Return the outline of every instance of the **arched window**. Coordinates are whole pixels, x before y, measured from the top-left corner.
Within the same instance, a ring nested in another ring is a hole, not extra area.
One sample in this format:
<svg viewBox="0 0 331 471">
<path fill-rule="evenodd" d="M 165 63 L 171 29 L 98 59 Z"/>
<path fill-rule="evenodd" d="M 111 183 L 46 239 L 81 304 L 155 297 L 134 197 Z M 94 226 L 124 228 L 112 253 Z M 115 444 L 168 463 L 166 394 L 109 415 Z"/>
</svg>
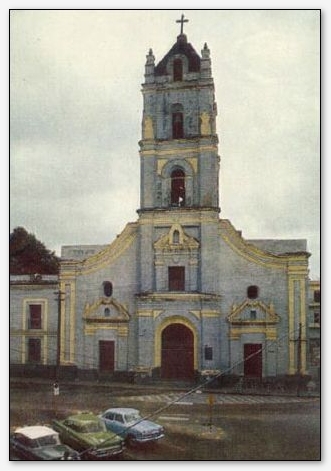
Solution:
<svg viewBox="0 0 331 471">
<path fill-rule="evenodd" d="M 250 285 L 252 286 L 248 286 L 247 291 L 247 297 L 250 299 L 256 299 L 258 296 L 258 287 L 254 285 Z"/>
<path fill-rule="evenodd" d="M 182 60 L 180 59 L 175 59 L 173 62 L 173 80 L 176 81 L 182 81 L 183 79 L 183 67 Z"/>
<path fill-rule="evenodd" d="M 111 282 L 109 281 L 104 281 L 103 283 L 103 287 L 104 295 L 107 297 L 111 297 L 113 292 L 113 286 Z"/>
<path fill-rule="evenodd" d="M 105 317 L 109 317 L 110 315 L 110 310 L 108 307 L 104 309 L 104 315 Z"/>
<path fill-rule="evenodd" d="M 185 174 L 183 170 L 179 169 L 176 169 L 172 171 L 171 176 L 171 203 L 172 205 L 183 206 L 185 205 Z"/>
</svg>

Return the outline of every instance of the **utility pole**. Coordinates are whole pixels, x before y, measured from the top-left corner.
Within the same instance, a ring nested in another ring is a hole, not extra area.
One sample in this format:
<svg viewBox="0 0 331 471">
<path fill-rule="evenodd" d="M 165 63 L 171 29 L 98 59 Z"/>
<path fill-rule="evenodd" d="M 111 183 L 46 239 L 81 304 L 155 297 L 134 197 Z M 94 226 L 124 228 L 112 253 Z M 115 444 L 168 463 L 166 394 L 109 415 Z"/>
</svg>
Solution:
<svg viewBox="0 0 331 471">
<path fill-rule="evenodd" d="M 301 332 L 302 326 L 300 322 L 299 325 L 298 339 L 297 354 L 297 396 L 300 396 L 301 382 L 301 372 L 302 368 L 301 353 L 301 346 L 302 334 L 302 330 Z"/>
<path fill-rule="evenodd" d="M 298 339 L 297 354 L 297 371 L 298 375 L 301 375 L 302 366 L 301 355 L 301 350 L 302 332 L 302 326 L 300 322 L 299 327 Z"/>
<path fill-rule="evenodd" d="M 57 327 L 57 347 L 56 368 L 56 378 L 58 381 L 59 377 L 60 370 L 61 356 L 61 325 L 62 321 L 61 314 L 61 303 L 64 299 L 65 293 L 60 290 L 53 293 L 58 296 L 57 297 L 58 310 Z"/>
</svg>

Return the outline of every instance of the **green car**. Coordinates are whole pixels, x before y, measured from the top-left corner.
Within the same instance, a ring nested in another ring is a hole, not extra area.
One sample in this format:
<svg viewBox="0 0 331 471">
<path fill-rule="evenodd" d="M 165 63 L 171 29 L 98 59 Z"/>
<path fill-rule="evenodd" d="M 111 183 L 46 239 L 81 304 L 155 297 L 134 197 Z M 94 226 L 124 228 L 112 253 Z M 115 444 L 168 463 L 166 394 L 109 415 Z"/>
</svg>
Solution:
<svg viewBox="0 0 331 471">
<path fill-rule="evenodd" d="M 124 449 L 124 440 L 113 432 L 107 431 L 105 424 L 101 421 L 99 417 L 89 412 L 85 412 L 76 415 L 72 415 L 63 420 L 53 420 L 53 428 L 58 432 L 63 443 L 67 444 L 80 453 L 82 460 L 104 460 L 111 459 L 121 454 Z"/>
</svg>

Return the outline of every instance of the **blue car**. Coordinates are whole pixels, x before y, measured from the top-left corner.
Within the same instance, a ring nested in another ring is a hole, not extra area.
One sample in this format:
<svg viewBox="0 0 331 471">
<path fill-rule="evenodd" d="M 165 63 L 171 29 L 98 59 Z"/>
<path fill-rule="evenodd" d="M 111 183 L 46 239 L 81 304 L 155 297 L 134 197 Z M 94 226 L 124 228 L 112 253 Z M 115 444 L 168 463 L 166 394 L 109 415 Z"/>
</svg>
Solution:
<svg viewBox="0 0 331 471">
<path fill-rule="evenodd" d="M 129 445 L 133 446 L 150 442 L 154 442 L 164 437 L 164 429 L 162 426 L 141 417 L 138 410 L 131 408 L 111 408 L 102 413 L 100 417 L 104 422 L 108 430 L 112 431 L 118 435 L 124 438 Z"/>
</svg>

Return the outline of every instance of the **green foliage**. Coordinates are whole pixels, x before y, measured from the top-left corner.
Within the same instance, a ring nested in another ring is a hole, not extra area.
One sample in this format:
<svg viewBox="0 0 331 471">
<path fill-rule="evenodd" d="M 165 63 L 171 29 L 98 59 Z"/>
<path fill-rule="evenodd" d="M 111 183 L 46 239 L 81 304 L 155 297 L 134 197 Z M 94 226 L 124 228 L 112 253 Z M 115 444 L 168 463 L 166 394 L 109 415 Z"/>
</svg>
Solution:
<svg viewBox="0 0 331 471">
<path fill-rule="evenodd" d="M 54 252 L 49 251 L 34 235 L 29 233 L 22 227 L 16 227 L 10 235 L 10 274 L 57 274 L 59 271 L 59 259 Z"/>
</svg>

